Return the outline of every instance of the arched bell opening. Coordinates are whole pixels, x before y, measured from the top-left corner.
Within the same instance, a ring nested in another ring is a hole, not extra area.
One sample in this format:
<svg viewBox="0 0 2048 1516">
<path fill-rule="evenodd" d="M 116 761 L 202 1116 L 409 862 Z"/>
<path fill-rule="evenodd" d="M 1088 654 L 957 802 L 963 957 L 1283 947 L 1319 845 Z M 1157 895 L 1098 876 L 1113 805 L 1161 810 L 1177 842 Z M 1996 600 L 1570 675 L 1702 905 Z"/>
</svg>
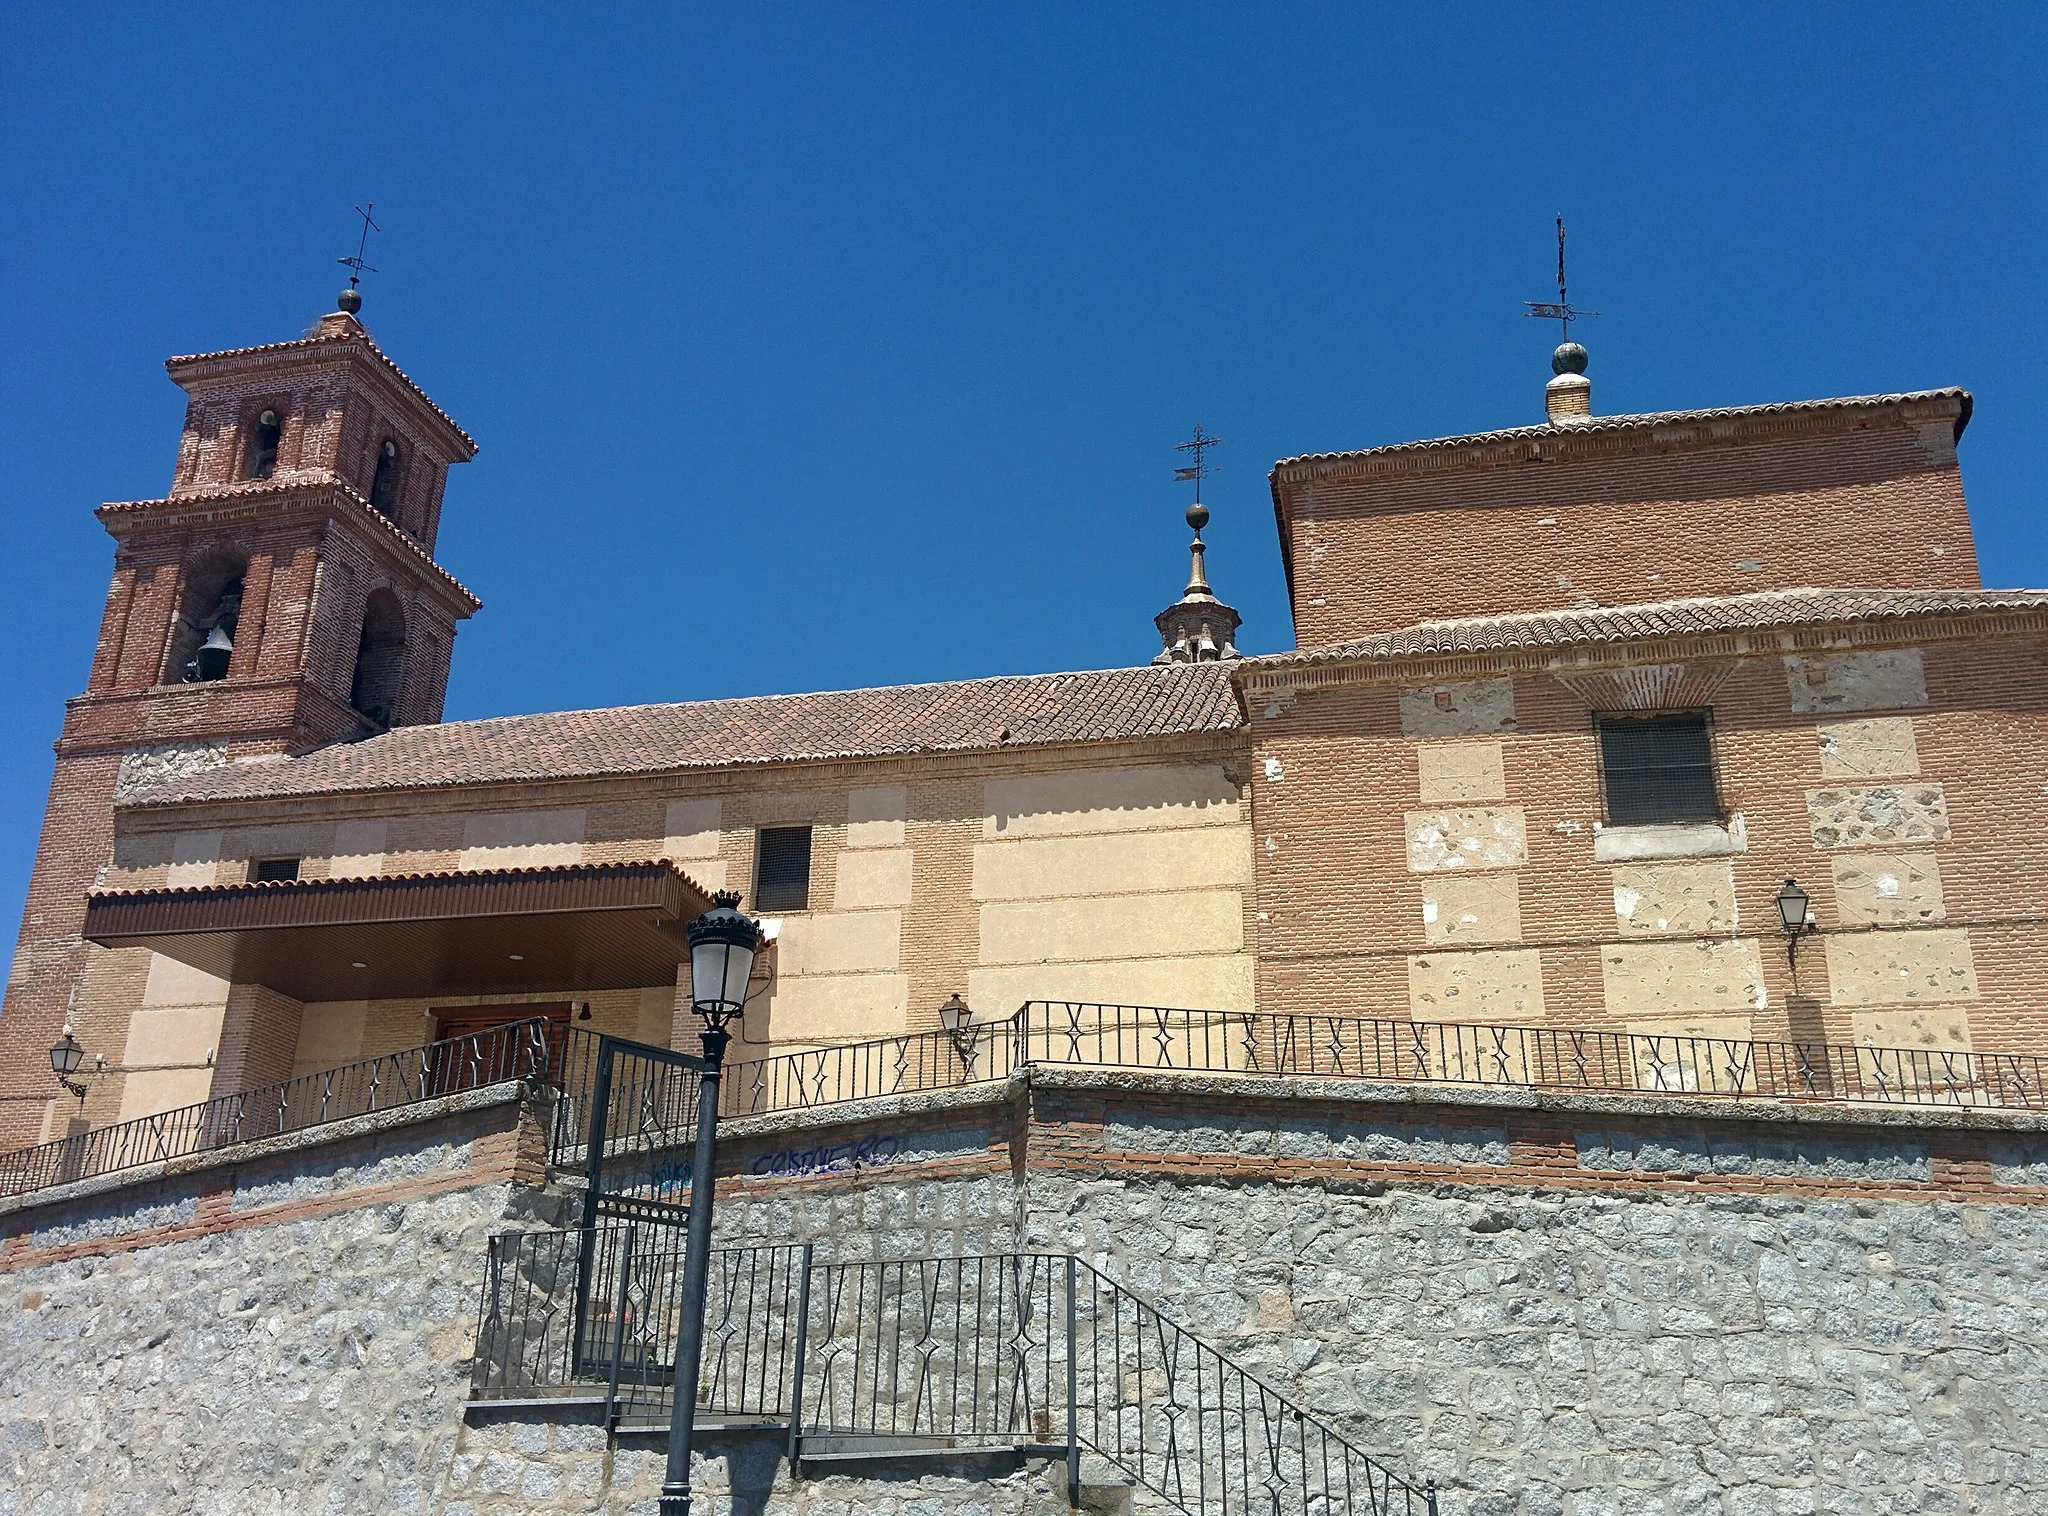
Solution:
<svg viewBox="0 0 2048 1516">
<path fill-rule="evenodd" d="M 239 627 L 246 560 L 236 555 L 215 554 L 188 566 L 164 673 L 165 683 L 193 683 L 217 681 L 227 676 Z"/>
<path fill-rule="evenodd" d="M 245 464 L 245 477 L 254 480 L 267 480 L 275 474 L 282 431 L 282 417 L 276 409 L 265 409 L 257 417 L 250 433 Z"/>
<path fill-rule="evenodd" d="M 401 683 L 405 638 L 405 615 L 396 595 L 389 588 L 379 588 L 368 596 L 352 681 L 350 702 L 354 709 L 381 728 L 390 726 Z"/>
<path fill-rule="evenodd" d="M 373 507 L 388 518 L 396 521 L 401 479 L 401 466 L 397 444 L 393 439 L 387 438 L 379 446 L 370 499 Z"/>
</svg>

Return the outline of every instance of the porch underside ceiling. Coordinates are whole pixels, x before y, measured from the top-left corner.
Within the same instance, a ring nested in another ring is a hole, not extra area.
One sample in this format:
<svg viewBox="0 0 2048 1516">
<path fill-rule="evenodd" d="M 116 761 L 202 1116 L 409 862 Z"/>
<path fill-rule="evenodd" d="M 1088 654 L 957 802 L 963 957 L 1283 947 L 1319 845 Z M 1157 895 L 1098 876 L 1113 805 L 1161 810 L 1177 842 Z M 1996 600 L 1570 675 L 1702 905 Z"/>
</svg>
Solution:
<svg viewBox="0 0 2048 1516">
<path fill-rule="evenodd" d="M 669 863 L 652 862 L 329 880 L 305 880 L 100 894 L 88 898 L 85 937 L 105 947 L 145 947 L 232 983 L 262 985 L 302 1001 L 404 998 L 439 995 L 594 990 L 672 985 L 688 954 L 683 923 L 712 906 L 708 895 Z"/>
</svg>

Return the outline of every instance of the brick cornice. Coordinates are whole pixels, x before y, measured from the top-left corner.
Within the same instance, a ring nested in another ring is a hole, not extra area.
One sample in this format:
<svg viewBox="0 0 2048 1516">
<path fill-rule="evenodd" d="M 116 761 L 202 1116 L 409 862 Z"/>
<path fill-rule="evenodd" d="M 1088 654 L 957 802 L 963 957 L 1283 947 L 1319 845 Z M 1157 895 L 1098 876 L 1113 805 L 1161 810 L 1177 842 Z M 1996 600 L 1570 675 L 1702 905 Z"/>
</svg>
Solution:
<svg viewBox="0 0 2048 1516">
<path fill-rule="evenodd" d="M 203 354 L 175 356 L 166 361 L 166 370 L 181 389 L 216 379 L 329 368 L 348 368 L 403 409 L 420 416 L 437 436 L 450 461 L 468 461 L 478 452 L 474 440 L 384 353 L 367 331 L 355 318 L 335 313 L 323 318 L 307 336 L 287 341 Z"/>
<path fill-rule="evenodd" d="M 455 619 L 465 619 L 481 608 L 481 599 L 446 571 L 418 541 L 375 508 L 347 482 L 324 471 L 280 483 L 274 480 L 233 486 L 209 492 L 138 501 L 105 503 L 95 513 L 123 550 L 137 546 L 152 531 L 167 533 L 252 524 L 269 531 L 293 525 L 303 526 L 324 516 L 344 523 L 392 566 L 439 594 Z"/>
<path fill-rule="evenodd" d="M 1306 455 L 1277 462 L 1268 477 L 1277 507 L 1284 488 L 1323 482 L 1400 478 L 1543 461 L 1554 462 L 1786 440 L 1844 432 L 1866 425 L 1874 415 L 1891 415 L 1909 426 L 1931 421 L 1965 422 L 1971 406 L 1968 391 L 1950 389 L 1898 395 L 1870 396 L 1764 406 L 1603 417 L 1574 426 L 1538 425 L 1340 453 Z"/>
<path fill-rule="evenodd" d="M 67 702 L 65 726 L 54 747 L 59 757 L 125 753 L 138 748 L 182 741 L 278 742 L 296 751 L 372 731 L 366 719 L 318 685 L 309 675 L 300 670 L 287 675 L 154 686 L 128 691 L 80 694 Z M 218 719 L 207 712 L 224 697 L 232 699 L 237 718 Z M 189 702 L 191 719 L 181 721 L 180 702 Z"/>
<path fill-rule="evenodd" d="M 1545 646 L 1334 659 L 1313 663 L 1247 663 L 1234 672 L 1247 709 L 1256 711 L 1261 698 L 1284 692 L 1357 685 L 1434 683 L 1502 676 L 1569 676 L 1582 672 L 1621 670 L 1637 665 L 1773 657 L 1846 649 L 2011 639 L 2048 632 L 2048 610 L 1999 610 L 1972 614 L 1864 622 L 1815 623 L 1723 633 L 1652 636 L 1617 639 L 1575 646 Z"/>
</svg>

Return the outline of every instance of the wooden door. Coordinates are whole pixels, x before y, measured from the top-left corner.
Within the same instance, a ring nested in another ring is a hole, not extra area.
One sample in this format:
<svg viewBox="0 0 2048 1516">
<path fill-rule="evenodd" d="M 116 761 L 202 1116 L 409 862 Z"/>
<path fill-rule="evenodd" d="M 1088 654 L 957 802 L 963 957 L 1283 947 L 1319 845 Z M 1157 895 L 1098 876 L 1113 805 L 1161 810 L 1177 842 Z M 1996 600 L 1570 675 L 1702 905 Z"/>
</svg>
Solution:
<svg viewBox="0 0 2048 1516">
<path fill-rule="evenodd" d="M 571 1002 L 549 1002 L 449 1008 L 435 1011 L 435 1051 L 430 1088 L 438 1095 L 519 1078 L 531 1072 L 526 1035 L 501 1029 L 522 1022 L 544 1018 L 549 1024 L 549 1078 L 559 1080 L 566 1049 Z"/>
</svg>

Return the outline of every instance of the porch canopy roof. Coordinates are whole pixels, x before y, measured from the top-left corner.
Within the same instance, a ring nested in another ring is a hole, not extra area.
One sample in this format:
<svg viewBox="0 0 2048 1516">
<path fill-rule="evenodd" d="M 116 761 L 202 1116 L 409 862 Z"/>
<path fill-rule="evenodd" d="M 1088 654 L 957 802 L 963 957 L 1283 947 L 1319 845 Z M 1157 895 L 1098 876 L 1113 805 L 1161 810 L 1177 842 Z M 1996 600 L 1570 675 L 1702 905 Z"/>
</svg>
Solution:
<svg viewBox="0 0 2048 1516">
<path fill-rule="evenodd" d="M 708 893 L 665 860 L 350 878 L 293 880 L 91 894 L 88 899 L 84 936 L 105 947 L 146 947 L 232 983 L 261 984 L 302 1001 L 421 997 L 437 994 L 609 989 L 672 984 L 688 953 L 683 923 L 713 907 Z"/>
</svg>

